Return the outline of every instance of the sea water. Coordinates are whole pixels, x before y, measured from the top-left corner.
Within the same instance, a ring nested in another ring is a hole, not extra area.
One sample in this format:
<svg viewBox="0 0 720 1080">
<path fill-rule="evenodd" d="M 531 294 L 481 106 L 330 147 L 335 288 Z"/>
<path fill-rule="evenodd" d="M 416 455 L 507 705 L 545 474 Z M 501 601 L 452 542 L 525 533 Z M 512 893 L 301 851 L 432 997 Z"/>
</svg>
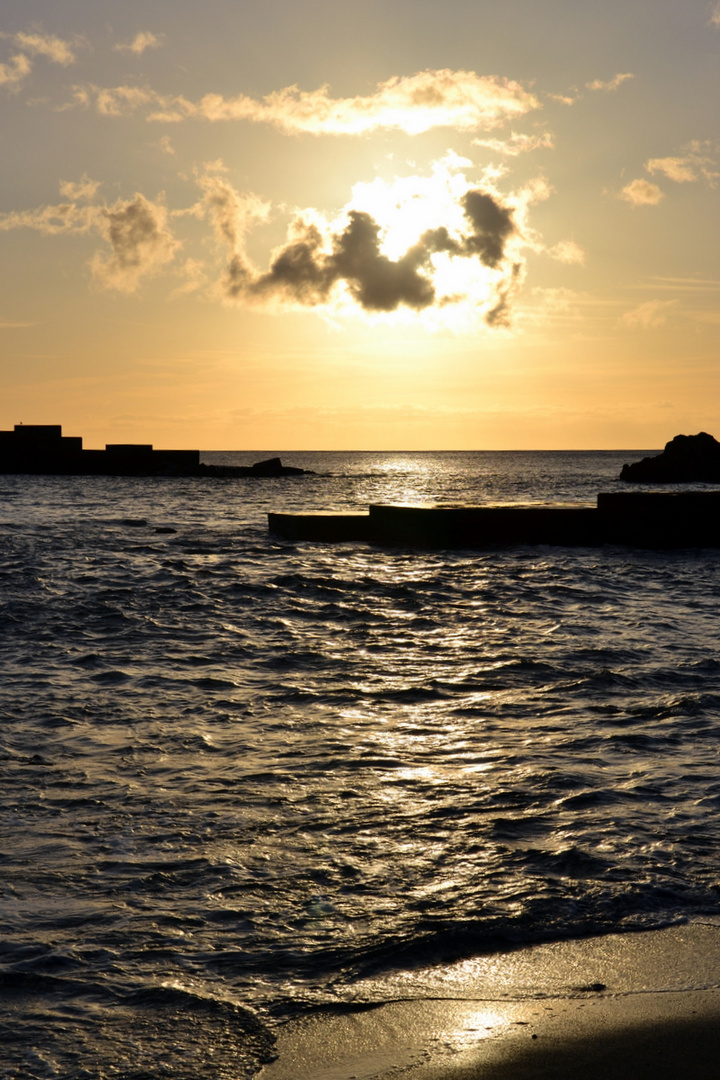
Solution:
<svg viewBox="0 0 720 1080">
<path fill-rule="evenodd" d="M 267 511 L 365 509 L 370 502 L 593 502 L 637 453 L 285 454 L 286 463 L 314 469 L 316 476 L 203 480 L 0 476 L 0 1077 L 245 1079 L 272 1053 L 273 1026 L 301 1010 L 384 999 L 403 978 L 405 992 L 426 993 L 410 973 L 516 944 L 717 918 L 720 911 L 720 563 L 717 550 L 646 551 L 628 548 L 518 547 L 486 552 L 383 549 L 360 543 L 289 543 L 267 534 Z M 268 453 L 204 455 L 206 461 L 245 464 Z"/>
</svg>

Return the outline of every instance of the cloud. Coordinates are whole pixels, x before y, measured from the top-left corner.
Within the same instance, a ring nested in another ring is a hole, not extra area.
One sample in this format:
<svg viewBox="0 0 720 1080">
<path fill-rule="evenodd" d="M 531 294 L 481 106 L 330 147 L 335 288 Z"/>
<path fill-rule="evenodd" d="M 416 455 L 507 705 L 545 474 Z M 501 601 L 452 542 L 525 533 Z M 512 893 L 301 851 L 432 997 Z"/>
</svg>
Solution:
<svg viewBox="0 0 720 1080">
<path fill-rule="evenodd" d="M 556 101 L 561 104 L 569 106 L 575 104 L 578 99 L 578 95 L 574 96 L 551 93 L 547 95 L 549 99 Z"/>
<path fill-rule="evenodd" d="M 162 195 L 153 201 L 139 193 L 108 204 L 99 197 L 100 184 L 87 176 L 60 182 L 62 202 L 0 215 L 0 232 L 27 227 L 45 236 L 100 236 L 107 246 L 95 252 L 89 264 L 96 283 L 128 294 L 173 262 L 182 244 L 173 231 L 186 218 L 207 223 L 213 231 L 222 263 L 218 269 L 192 257 L 171 271 L 182 279 L 172 296 L 200 291 L 225 303 L 271 309 L 316 309 L 325 315 L 360 314 L 375 317 L 422 315 L 424 325 L 467 329 L 481 321 L 492 327 L 509 326 L 516 297 L 526 274 L 526 249 L 543 250 L 542 243 L 528 223 L 530 205 L 548 196 L 550 189 L 542 177 L 504 194 L 495 186 L 502 172 L 490 166 L 472 181 L 462 171 L 472 163 L 450 153 L 424 174 L 355 184 L 348 203 L 331 219 L 312 208 L 290 210 L 286 240 L 272 251 L 265 267 L 255 264 L 247 249 L 252 227 L 271 218 L 271 205 L 256 195 L 235 190 L 223 161 L 208 162 L 196 179 L 201 193 L 194 205 L 169 210 Z M 581 250 L 570 240 L 556 245 L 552 255 L 568 262 L 581 260 Z"/>
<path fill-rule="evenodd" d="M 702 178 L 706 180 L 710 186 L 714 187 L 719 174 L 713 167 L 715 163 L 714 159 L 710 156 L 709 151 L 714 148 L 712 143 L 694 140 L 686 147 L 684 156 L 673 156 L 649 159 L 645 165 L 645 170 L 652 174 L 659 172 L 676 183 L 696 182 Z"/>
<path fill-rule="evenodd" d="M 547 253 L 554 259 L 565 264 L 584 264 L 585 260 L 585 253 L 581 247 L 573 240 L 564 240 L 558 242 L 552 247 L 547 249 Z"/>
<path fill-rule="evenodd" d="M 380 129 L 395 129 L 413 135 L 439 127 L 450 127 L 460 130 L 490 129 L 540 107 L 536 98 L 516 82 L 466 71 L 443 70 L 423 71 L 408 77 L 396 76 L 378 85 L 373 95 L 348 98 L 331 98 L 326 85 L 306 93 L 293 86 L 274 92 L 259 100 L 243 95 L 227 98 L 217 94 L 208 94 L 195 103 L 182 96 L 161 95 L 149 88 L 128 87 L 104 88 L 89 86 L 75 88 L 76 103 L 94 106 L 102 115 L 119 115 L 146 107 L 151 108 L 147 120 L 168 122 L 192 118 L 214 121 L 243 120 L 274 125 L 287 134 L 363 135 Z"/>
<path fill-rule="evenodd" d="M 32 69 L 32 65 L 29 59 L 23 54 L 19 54 L 11 58 L 10 63 L 0 63 L 0 86 L 7 86 L 12 87 L 17 85 L 29 75 Z"/>
<path fill-rule="evenodd" d="M 205 261 L 189 257 L 174 272 L 176 276 L 184 279 L 184 283 L 175 288 L 169 296 L 173 299 L 196 292 L 208 283 Z"/>
<path fill-rule="evenodd" d="M 34 56 L 41 55 L 46 57 L 53 62 L 64 66 L 68 66 L 76 62 L 76 55 L 68 42 L 53 35 L 44 35 L 37 33 L 20 32 L 14 35 L 13 39 L 16 45 L 26 53 Z"/>
<path fill-rule="evenodd" d="M 96 110 L 100 115 L 109 116 L 119 116 L 131 113 L 146 105 L 151 105 L 157 101 L 157 96 L 154 91 L 147 88 L 130 86 L 107 89 L 91 86 L 85 87 L 75 86 L 73 90 L 75 104 L 89 106 L 94 103 Z"/>
<path fill-rule="evenodd" d="M 15 211 L 0 215 L 0 231 L 7 231 L 22 228 L 28 228 L 48 236 L 67 234 L 80 234 L 89 232 L 96 224 L 97 208 L 93 206 L 79 206 L 71 201 L 59 204 L 43 206 L 32 210 L 22 211 Z"/>
<path fill-rule="evenodd" d="M 618 197 L 634 206 L 652 206 L 656 205 L 664 198 L 664 194 L 658 186 L 642 178 L 639 178 L 632 181 L 623 188 Z"/>
<path fill-rule="evenodd" d="M 169 155 L 175 155 L 176 152 L 173 146 L 169 135 L 165 134 L 160 139 L 157 145 L 162 152 Z"/>
<path fill-rule="evenodd" d="M 635 77 L 632 73 L 620 73 L 615 75 L 612 79 L 608 81 L 596 80 L 586 83 L 586 88 L 595 91 L 600 91 L 611 92 L 616 90 L 626 81 Z"/>
<path fill-rule="evenodd" d="M 508 156 L 514 156 L 539 149 L 553 149 L 555 144 L 552 135 L 546 132 L 538 135 L 528 135 L 512 132 L 507 140 L 497 139 L 473 140 L 473 145 L 480 146 Z"/>
<path fill-rule="evenodd" d="M 55 36 L 23 32 L 12 34 L 0 32 L 0 38 L 10 39 L 20 51 L 7 62 L 0 63 L 0 86 L 6 86 L 12 89 L 16 87 L 31 74 L 33 67 L 30 57 L 44 56 L 53 62 L 65 66 L 75 63 L 76 57 L 71 45 L 66 41 Z"/>
<path fill-rule="evenodd" d="M 720 27 L 720 2 L 716 3 L 712 12 L 709 20 L 709 24 L 715 26 Z"/>
<path fill-rule="evenodd" d="M 61 191 L 72 198 L 68 202 L 0 215 L 0 231 L 22 228 L 30 228 L 46 236 L 99 233 L 110 245 L 110 253 L 96 252 L 90 264 L 93 275 L 101 286 L 129 293 L 136 290 L 142 278 L 152 275 L 173 259 L 180 245 L 167 226 L 168 211 L 161 200 L 152 202 L 137 192 L 132 199 L 119 199 L 111 206 L 83 201 L 93 199 L 100 185 L 84 176 L 78 183 L 62 181 Z"/>
<path fill-rule="evenodd" d="M 118 200 L 113 206 L 101 208 L 97 226 L 111 245 L 111 254 L 96 253 L 91 262 L 91 269 L 96 280 L 104 287 L 130 293 L 136 290 L 141 278 L 155 273 L 164 265 L 172 261 L 180 245 L 167 227 L 167 209 L 161 202 L 152 203 L 138 192 L 131 201 Z"/>
<path fill-rule="evenodd" d="M 561 287 L 534 287 L 530 290 L 531 298 L 529 303 L 525 304 L 521 316 L 523 327 L 542 327 L 552 325 L 572 326 L 577 329 L 584 319 L 588 302 L 588 294 Z"/>
<path fill-rule="evenodd" d="M 60 194 L 73 201 L 89 201 L 94 198 L 101 185 L 100 181 L 93 181 L 89 177 L 84 173 L 80 180 L 75 182 L 69 181 L 60 181 Z"/>
<path fill-rule="evenodd" d="M 468 305 L 491 326 L 505 326 L 509 321 L 512 301 L 523 280 L 526 265 L 520 249 L 528 240 L 525 218 L 528 203 L 542 194 L 529 189 L 505 200 L 490 185 L 472 186 L 447 163 L 430 178 L 406 178 L 389 185 L 382 181 L 356 186 L 353 199 L 334 222 L 327 222 L 315 211 L 298 212 L 290 223 L 286 242 L 273 252 L 267 271 L 256 269 L 245 250 L 245 236 L 251 220 L 263 215 L 263 205 L 237 193 L 224 176 L 200 177 L 207 208 L 218 236 L 231 250 L 219 287 L 223 298 L 230 303 L 322 308 L 338 311 L 357 310 L 372 314 L 388 314 L 402 309 L 418 312 Z"/>
<path fill-rule="evenodd" d="M 636 308 L 623 314 L 622 322 L 630 327 L 644 329 L 657 329 L 666 323 L 669 311 L 677 302 L 673 300 L 664 301 L 660 300 L 650 300 Z"/>
<path fill-rule="evenodd" d="M 659 172 L 677 183 L 697 181 L 698 177 L 692 166 L 691 158 L 667 157 L 650 159 L 645 163 L 645 169 L 652 174 Z"/>
<path fill-rule="evenodd" d="M 142 31 L 137 33 L 133 40 L 127 43 L 119 43 L 113 46 L 114 51 L 125 51 L 130 52 L 136 55 L 141 55 L 145 50 L 159 48 L 162 44 L 162 37 L 147 31 Z"/>
<path fill-rule="evenodd" d="M 207 211 L 213 225 L 217 239 L 225 244 L 234 252 L 239 251 L 244 244 L 247 231 L 254 222 L 266 220 L 270 211 L 270 205 L 254 195 L 240 195 L 222 175 L 226 170 L 222 160 L 205 165 L 205 173 L 198 178 L 198 182 L 204 193 L 203 203 L 191 208 L 190 213 Z"/>
</svg>

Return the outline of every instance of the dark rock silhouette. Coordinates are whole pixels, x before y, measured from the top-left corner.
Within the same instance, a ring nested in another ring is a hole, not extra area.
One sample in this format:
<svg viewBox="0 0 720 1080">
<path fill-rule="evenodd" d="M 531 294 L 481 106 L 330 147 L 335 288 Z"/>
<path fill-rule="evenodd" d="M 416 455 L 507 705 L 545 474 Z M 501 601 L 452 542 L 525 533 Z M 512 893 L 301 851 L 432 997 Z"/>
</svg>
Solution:
<svg viewBox="0 0 720 1080">
<path fill-rule="evenodd" d="M 12 431 L 0 431 L 0 474 L 16 473 L 25 474 L 128 476 L 155 477 L 278 477 L 304 475 L 308 470 L 283 465 L 278 456 L 249 466 L 216 466 L 201 463 L 199 450 L 155 450 L 151 444 L 107 444 L 105 450 L 85 450 L 82 446 L 82 437 L 63 437 L 61 425 L 19 425 Z"/>
<path fill-rule="evenodd" d="M 251 466 L 226 466 L 200 465 L 199 467 L 205 475 L 222 476 L 244 476 L 267 477 L 277 477 L 297 475 L 304 475 L 311 471 L 295 467 L 282 465 L 280 457 L 274 457 L 263 461 L 255 463 Z"/>
<path fill-rule="evenodd" d="M 660 455 L 645 458 L 638 462 L 624 465 L 620 475 L 621 480 L 634 483 L 686 483 L 691 482 L 720 483 L 720 443 L 712 436 L 704 432 L 694 435 L 678 435 L 666 444 L 664 451 Z"/>
</svg>

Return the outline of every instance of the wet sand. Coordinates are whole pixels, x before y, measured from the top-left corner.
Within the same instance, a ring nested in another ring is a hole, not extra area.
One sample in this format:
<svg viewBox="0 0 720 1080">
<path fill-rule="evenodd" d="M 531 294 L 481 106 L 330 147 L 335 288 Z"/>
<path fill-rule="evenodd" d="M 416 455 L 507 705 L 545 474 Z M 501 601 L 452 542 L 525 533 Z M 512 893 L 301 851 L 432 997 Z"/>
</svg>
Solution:
<svg viewBox="0 0 720 1080">
<path fill-rule="evenodd" d="M 414 974 L 397 987 L 397 999 L 373 1008 L 336 1014 L 322 1013 L 286 1024 L 278 1033 L 277 1060 L 261 1070 L 261 1080 L 449 1080 L 673 1080 L 715 1080 L 720 1074 L 720 925 L 697 924 L 670 929 L 540 945 Z"/>
</svg>

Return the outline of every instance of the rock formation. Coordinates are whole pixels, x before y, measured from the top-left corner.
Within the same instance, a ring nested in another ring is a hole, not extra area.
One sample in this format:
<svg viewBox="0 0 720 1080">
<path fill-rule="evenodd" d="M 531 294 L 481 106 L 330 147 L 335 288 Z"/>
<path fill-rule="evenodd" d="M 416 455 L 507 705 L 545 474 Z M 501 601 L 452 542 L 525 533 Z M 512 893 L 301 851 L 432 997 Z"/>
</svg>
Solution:
<svg viewBox="0 0 720 1080">
<path fill-rule="evenodd" d="M 682 483 L 699 482 L 720 484 L 720 443 L 712 436 L 704 432 L 694 435 L 678 435 L 666 444 L 664 451 L 660 455 L 645 458 L 637 462 L 623 466 L 620 476 L 621 480 L 634 483 Z"/>
</svg>

